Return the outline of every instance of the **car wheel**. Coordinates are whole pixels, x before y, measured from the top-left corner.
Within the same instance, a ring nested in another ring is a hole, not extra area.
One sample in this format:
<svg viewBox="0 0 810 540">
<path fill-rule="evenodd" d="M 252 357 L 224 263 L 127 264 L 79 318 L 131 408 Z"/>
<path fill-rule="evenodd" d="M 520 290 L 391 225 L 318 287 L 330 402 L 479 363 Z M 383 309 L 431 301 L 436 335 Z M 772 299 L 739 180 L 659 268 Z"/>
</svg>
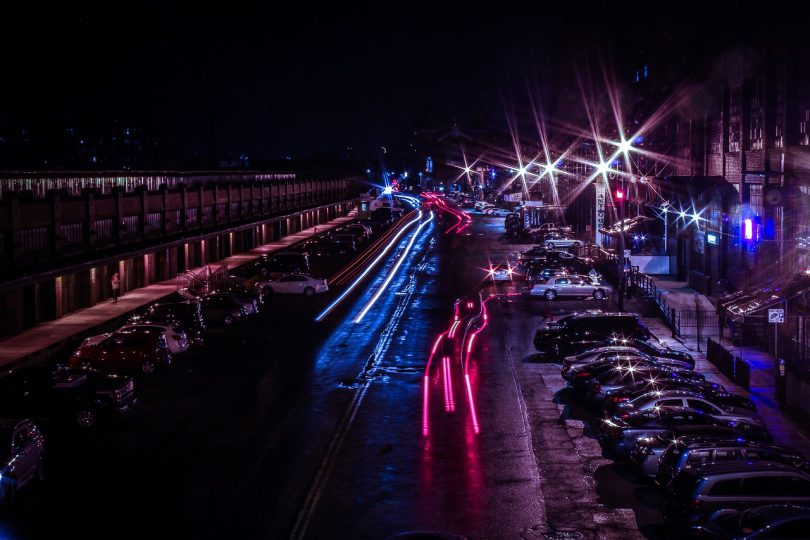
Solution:
<svg viewBox="0 0 810 540">
<path fill-rule="evenodd" d="M 156 363 L 152 360 L 145 360 L 141 366 L 141 371 L 145 374 L 149 375 L 154 373 L 156 369 Z"/>
<path fill-rule="evenodd" d="M 602 300 L 605 296 L 605 292 L 600 289 L 598 289 L 593 292 L 593 298 L 596 300 Z"/>
<path fill-rule="evenodd" d="M 544 295 L 546 299 L 550 300 L 554 300 L 555 299 L 557 295 L 555 291 L 553 290 L 547 290 Z"/>
<path fill-rule="evenodd" d="M 226 326 L 230 326 L 233 324 L 234 320 L 232 315 L 228 314 L 226 314 L 223 318 L 223 325 Z"/>
<path fill-rule="evenodd" d="M 309 297 L 314 295 L 315 294 L 315 290 L 311 287 L 306 287 L 303 292 L 304 292 L 304 295 Z"/>
<path fill-rule="evenodd" d="M 89 428 L 96 424 L 97 417 L 96 412 L 91 408 L 85 408 L 79 410 L 76 416 L 76 422 L 79 427 L 85 428 Z"/>
</svg>

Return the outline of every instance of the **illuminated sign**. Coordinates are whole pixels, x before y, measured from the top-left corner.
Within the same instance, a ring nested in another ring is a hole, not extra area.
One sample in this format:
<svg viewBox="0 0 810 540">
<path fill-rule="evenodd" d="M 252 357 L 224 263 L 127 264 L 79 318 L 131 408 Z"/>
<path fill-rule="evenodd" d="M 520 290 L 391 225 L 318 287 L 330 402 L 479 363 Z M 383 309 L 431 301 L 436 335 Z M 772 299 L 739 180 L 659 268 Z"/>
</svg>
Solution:
<svg viewBox="0 0 810 540">
<path fill-rule="evenodd" d="M 753 240 L 753 221 L 749 218 L 744 219 L 744 224 L 743 228 L 744 238 L 747 240 Z"/>
<path fill-rule="evenodd" d="M 714 245 L 718 245 L 718 238 L 716 234 L 711 233 L 707 233 L 707 242 L 710 244 Z"/>
</svg>

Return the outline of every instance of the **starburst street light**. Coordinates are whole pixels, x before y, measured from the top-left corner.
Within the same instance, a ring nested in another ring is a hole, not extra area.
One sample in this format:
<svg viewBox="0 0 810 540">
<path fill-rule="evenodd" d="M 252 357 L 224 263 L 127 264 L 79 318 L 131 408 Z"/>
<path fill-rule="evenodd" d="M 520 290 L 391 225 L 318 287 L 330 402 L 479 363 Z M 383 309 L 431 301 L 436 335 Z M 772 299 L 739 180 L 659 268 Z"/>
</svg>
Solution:
<svg viewBox="0 0 810 540">
<path fill-rule="evenodd" d="M 596 173 L 597 175 L 601 175 L 604 179 L 610 170 L 610 162 L 600 162 L 596 167 Z"/>
<path fill-rule="evenodd" d="M 626 140 L 621 142 L 618 148 L 620 152 L 625 153 L 629 152 L 632 147 L 632 142 L 628 140 Z"/>
</svg>

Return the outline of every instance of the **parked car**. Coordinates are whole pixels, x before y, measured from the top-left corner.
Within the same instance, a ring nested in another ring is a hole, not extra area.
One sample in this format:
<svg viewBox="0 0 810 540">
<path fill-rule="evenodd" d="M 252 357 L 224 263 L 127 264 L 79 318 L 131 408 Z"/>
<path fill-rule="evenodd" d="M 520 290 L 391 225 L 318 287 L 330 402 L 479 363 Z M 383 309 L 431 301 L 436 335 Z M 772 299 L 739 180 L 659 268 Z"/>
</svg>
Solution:
<svg viewBox="0 0 810 540">
<path fill-rule="evenodd" d="M 790 465 L 810 473 L 810 467 L 805 456 L 799 451 L 767 443 L 746 440 L 739 438 L 721 440 L 702 437 L 684 437 L 670 442 L 663 451 L 654 476 L 658 485 L 666 487 L 683 468 L 713 462 L 736 461 L 774 461 Z"/>
<path fill-rule="evenodd" d="M 601 300 L 605 298 L 610 287 L 606 285 L 594 285 L 591 281 L 580 276 L 570 275 L 572 276 L 559 276 L 549 279 L 544 283 L 536 283 L 528 293 L 533 296 L 542 296 L 549 300 L 553 300 L 559 297 L 592 297 L 596 300 Z"/>
<path fill-rule="evenodd" d="M 734 429 L 727 426 L 713 425 L 699 425 L 677 427 L 653 437 L 643 437 L 636 440 L 629 456 L 636 466 L 636 471 L 639 476 L 646 479 L 654 479 L 658 473 L 661 459 L 667 449 L 673 441 L 698 440 L 706 442 L 742 439 Z"/>
<path fill-rule="evenodd" d="M 336 244 L 332 243 L 327 240 L 323 240 L 318 242 L 313 243 L 306 248 L 310 256 L 321 258 L 330 258 L 349 253 L 354 251 L 354 248 L 347 248 L 340 244 Z"/>
<path fill-rule="evenodd" d="M 762 419 L 756 412 L 749 409 L 729 406 L 724 406 L 712 403 L 710 399 L 701 394 L 686 390 L 677 389 L 654 391 L 639 396 L 633 400 L 622 404 L 618 416 L 623 417 L 637 410 L 656 409 L 662 407 L 687 407 L 700 410 L 717 418 L 730 421 L 753 424 L 764 428 L 764 423 Z"/>
<path fill-rule="evenodd" d="M 613 418 L 604 420 L 598 436 L 599 443 L 608 451 L 618 455 L 629 455 L 638 439 L 654 437 L 678 426 L 699 425 L 730 426 L 702 412 L 684 408 L 662 408 L 655 411 L 649 410 L 636 412 L 624 419 Z"/>
<path fill-rule="evenodd" d="M 44 458 L 45 440 L 38 427 L 32 420 L 0 420 L 0 496 L 5 507 L 13 506 L 18 491 L 35 479 L 44 480 Z"/>
<path fill-rule="evenodd" d="M 129 377 L 105 374 L 91 368 L 71 368 L 60 366 L 54 369 L 42 367 L 27 367 L 10 369 L 0 375 L 0 415 L 7 418 L 16 417 L 25 417 L 37 419 L 51 419 L 71 422 L 83 428 L 92 427 L 103 416 L 112 416 L 130 411 L 137 402 L 134 391 L 134 381 Z"/>
<path fill-rule="evenodd" d="M 620 312 L 607 312 L 605 313 L 581 313 L 567 320 L 563 323 L 542 327 L 536 331 L 534 338 L 534 346 L 539 352 L 557 357 L 577 354 L 602 342 L 613 337 L 622 337 L 646 340 L 650 339 L 650 333 L 637 314 Z"/>
<path fill-rule="evenodd" d="M 690 370 L 694 368 L 694 363 L 666 357 L 653 356 L 645 353 L 638 349 L 629 347 L 615 346 L 600 347 L 586 351 L 577 355 L 572 355 L 564 358 L 561 373 L 564 377 L 573 367 L 584 365 L 617 354 L 640 358 L 652 363 L 677 369 Z M 651 391 L 657 388 L 650 388 Z"/>
<path fill-rule="evenodd" d="M 328 240 L 333 246 L 339 247 L 340 250 L 345 253 L 353 253 L 357 251 L 357 243 L 355 235 L 331 235 Z M 307 271 L 291 271 L 286 273 L 299 272 L 304 273 Z M 281 277 L 277 274 L 270 277 Z"/>
<path fill-rule="evenodd" d="M 120 332 L 156 332 L 163 333 L 165 337 L 170 351 L 173 355 L 187 351 L 190 345 L 188 337 L 184 329 L 180 326 L 176 324 L 155 323 L 135 322 L 131 322 L 117 330 Z"/>
<path fill-rule="evenodd" d="M 563 233 L 552 233 L 545 236 L 543 240 L 543 245 L 552 251 L 556 248 L 563 247 L 567 248 L 572 247 L 577 248 L 582 246 L 582 241 Z"/>
<path fill-rule="evenodd" d="M 686 367 L 693 369 L 695 365 L 694 357 L 688 353 L 674 350 L 667 346 L 661 347 L 655 346 L 651 342 L 642 340 L 621 338 L 612 338 L 593 348 L 578 355 L 574 355 L 567 357 L 563 360 L 563 369 L 572 364 L 579 363 L 586 363 L 589 356 L 594 356 L 602 352 L 623 351 L 636 350 L 646 354 L 646 355 L 664 360 L 673 360 L 675 365 Z"/>
<path fill-rule="evenodd" d="M 653 382 L 647 381 L 639 381 L 635 384 L 607 392 L 605 400 L 605 413 L 611 415 L 622 409 L 627 408 L 624 404 L 638 397 L 651 391 L 677 390 L 678 389 L 691 391 L 705 395 L 713 400 L 720 400 L 729 396 L 728 391 L 721 385 L 704 380 L 698 381 L 673 378 L 657 379 Z"/>
<path fill-rule="evenodd" d="M 794 467 L 780 463 L 764 461 L 742 461 L 738 462 L 718 462 L 684 468 L 674 477 L 668 488 L 668 494 L 664 514 L 665 522 L 672 526 L 699 525 L 705 522 L 710 515 L 719 510 L 728 509 L 741 510 L 770 504 L 783 503 L 810 506 L 810 476 Z"/>
<path fill-rule="evenodd" d="M 232 299 L 243 307 L 246 315 L 248 316 L 257 314 L 263 302 L 263 296 L 259 291 L 255 290 L 243 291 L 237 288 L 237 289 L 230 288 L 218 291 L 213 294 L 217 294 L 231 297 Z"/>
<path fill-rule="evenodd" d="M 278 277 L 286 273 L 297 272 L 310 272 L 309 261 L 306 253 L 287 251 L 262 256 L 254 263 L 258 271 L 262 276 L 269 277 Z"/>
<path fill-rule="evenodd" d="M 569 264 L 575 260 L 575 256 L 567 252 L 554 250 L 551 250 L 543 246 L 538 246 L 524 252 L 517 254 L 518 266 L 525 266 L 534 261 L 549 266 L 554 263 Z"/>
<path fill-rule="evenodd" d="M 171 364 L 172 356 L 163 333 L 127 332 L 116 332 L 87 338 L 74 353 L 70 360 L 70 365 L 74 367 L 86 364 L 103 371 L 125 371 L 138 370 L 145 374 L 152 374 L 159 366 Z"/>
<path fill-rule="evenodd" d="M 187 302 L 161 303 L 152 304 L 140 318 L 131 322 L 178 324 L 185 330 L 191 345 L 200 346 L 203 344 L 204 333 L 206 328 L 201 308 L 201 303 L 197 302 L 185 301 Z"/>
<path fill-rule="evenodd" d="M 313 296 L 319 293 L 324 293 L 328 291 L 328 285 L 326 280 L 315 278 L 307 274 L 286 274 L 276 279 L 257 282 L 255 286 L 259 290 L 266 296 L 277 294 L 302 294 L 306 296 Z"/>
<path fill-rule="evenodd" d="M 770 539 L 797 540 L 807 538 L 810 527 L 810 507 L 787 504 L 774 504 L 755 507 L 744 510 L 725 509 L 716 512 L 710 516 L 705 524 L 693 528 L 692 535 L 704 539 L 727 540 L 763 540 Z"/>
<path fill-rule="evenodd" d="M 558 266 L 541 266 L 529 264 L 525 272 L 526 280 L 532 286 L 537 283 L 545 284 L 552 278 L 572 275 L 572 268 L 560 265 Z"/>
<path fill-rule="evenodd" d="M 611 368 L 599 375 L 590 378 L 582 377 L 582 372 L 575 374 L 575 380 L 585 381 L 584 395 L 587 402 L 601 409 L 606 398 L 608 392 L 616 390 L 635 383 L 640 380 L 652 381 L 661 379 L 674 378 L 690 380 L 703 380 L 704 376 L 691 370 L 684 370 L 674 369 L 670 367 L 656 364 L 640 357 L 632 357 L 628 359 L 611 362 Z M 623 413 L 618 417 L 623 417 L 628 413 Z"/>
<path fill-rule="evenodd" d="M 345 229 L 350 232 L 361 236 L 366 238 L 371 236 L 373 232 L 371 228 L 361 223 L 353 223 L 346 226 Z"/>
<path fill-rule="evenodd" d="M 247 317 L 247 312 L 243 305 L 230 296 L 222 294 L 212 294 L 203 298 L 201 304 L 201 309 L 205 320 L 214 325 L 230 326 L 235 323 Z"/>
</svg>

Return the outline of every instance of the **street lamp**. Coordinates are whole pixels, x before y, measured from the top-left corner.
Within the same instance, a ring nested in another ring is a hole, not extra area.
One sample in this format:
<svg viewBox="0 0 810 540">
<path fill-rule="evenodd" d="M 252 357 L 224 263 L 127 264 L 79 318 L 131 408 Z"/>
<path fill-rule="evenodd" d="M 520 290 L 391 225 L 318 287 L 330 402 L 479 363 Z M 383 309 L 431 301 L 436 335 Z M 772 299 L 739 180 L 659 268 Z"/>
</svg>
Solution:
<svg viewBox="0 0 810 540">
<path fill-rule="evenodd" d="M 668 257 L 668 212 L 669 202 L 665 201 L 661 206 L 663 216 L 664 224 L 664 255 Z"/>
<path fill-rule="evenodd" d="M 625 222 L 624 224 L 625 216 L 624 208 L 625 196 L 623 181 L 622 186 L 616 190 L 615 197 L 619 205 L 620 211 L 620 222 L 618 258 L 619 264 L 619 285 L 618 310 L 623 312 L 624 308 L 625 271 L 625 240 L 624 236 Z"/>
</svg>

